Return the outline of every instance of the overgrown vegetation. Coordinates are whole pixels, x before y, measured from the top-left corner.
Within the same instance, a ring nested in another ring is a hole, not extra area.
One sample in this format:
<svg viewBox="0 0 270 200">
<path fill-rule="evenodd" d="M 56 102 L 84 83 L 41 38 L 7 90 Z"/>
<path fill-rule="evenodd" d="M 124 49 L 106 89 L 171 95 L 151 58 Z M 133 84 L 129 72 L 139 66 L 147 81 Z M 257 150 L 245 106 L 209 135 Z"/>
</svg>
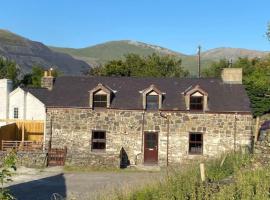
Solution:
<svg viewBox="0 0 270 200">
<path fill-rule="evenodd" d="M 0 199 L 3 200 L 12 200 L 16 198 L 10 193 L 8 189 L 4 188 L 4 184 L 9 182 L 13 180 L 11 179 L 12 175 L 12 171 L 10 170 L 16 170 L 16 153 L 13 151 L 11 151 L 4 157 L 2 165 L 0 172 L 0 184 L 1 182 L 0 190 Z"/>
<path fill-rule="evenodd" d="M 163 200 L 173 199 L 182 200 L 202 200 L 222 199 L 226 200 L 237 199 L 256 199 L 265 200 L 270 198 L 270 168 L 251 170 L 251 163 L 252 157 L 248 154 L 242 154 L 238 153 L 236 154 L 231 154 L 227 156 L 222 165 L 221 164 L 224 157 L 207 162 L 206 167 L 206 173 L 208 181 L 204 182 L 201 181 L 199 167 L 198 163 L 185 167 L 187 168 L 176 169 L 171 172 L 166 179 L 155 184 L 150 185 L 142 189 L 135 191 L 117 191 L 115 197 L 116 200 L 156 200 L 160 199 Z M 227 177 L 227 180 L 223 179 Z"/>
</svg>

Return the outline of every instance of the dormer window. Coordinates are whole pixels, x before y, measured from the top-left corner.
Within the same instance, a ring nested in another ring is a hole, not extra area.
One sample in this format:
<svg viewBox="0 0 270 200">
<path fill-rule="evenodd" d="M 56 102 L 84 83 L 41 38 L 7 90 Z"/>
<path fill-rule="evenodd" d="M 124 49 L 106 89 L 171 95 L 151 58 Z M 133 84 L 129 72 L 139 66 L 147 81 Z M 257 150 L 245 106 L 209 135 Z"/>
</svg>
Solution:
<svg viewBox="0 0 270 200">
<path fill-rule="evenodd" d="M 143 109 L 150 110 L 156 110 L 161 109 L 162 105 L 162 95 L 166 93 L 162 93 L 159 89 L 157 89 L 155 85 L 149 85 L 151 86 L 147 88 L 142 91 L 139 92 L 142 93 L 142 99 Z"/>
<path fill-rule="evenodd" d="M 191 96 L 190 99 L 190 110 L 203 110 L 203 97 L 201 96 Z"/>
<path fill-rule="evenodd" d="M 149 110 L 158 110 L 159 108 L 159 98 L 158 94 L 150 94 L 146 95 L 146 109 Z"/>
<path fill-rule="evenodd" d="M 187 110 L 196 111 L 203 111 L 208 110 L 208 93 L 201 89 L 199 85 L 197 85 L 194 87 L 192 86 L 187 89 L 184 93 L 185 97 L 185 101 Z"/>
<path fill-rule="evenodd" d="M 107 95 L 105 94 L 94 94 L 93 101 L 93 106 L 96 107 L 101 107 L 106 108 L 107 106 Z"/>
<path fill-rule="evenodd" d="M 90 104 L 90 108 L 108 108 L 110 107 L 111 99 L 112 96 L 114 91 L 112 90 L 108 87 L 101 84 L 98 84 L 95 88 L 90 91 L 89 90 L 90 95 L 90 99 L 89 104 Z"/>
</svg>

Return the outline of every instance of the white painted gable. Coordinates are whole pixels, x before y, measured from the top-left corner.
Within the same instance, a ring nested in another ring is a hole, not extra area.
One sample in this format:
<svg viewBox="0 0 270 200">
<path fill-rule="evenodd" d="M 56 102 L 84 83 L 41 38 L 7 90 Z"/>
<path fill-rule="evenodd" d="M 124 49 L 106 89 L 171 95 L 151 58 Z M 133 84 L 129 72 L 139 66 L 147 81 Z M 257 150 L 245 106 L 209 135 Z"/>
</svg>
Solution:
<svg viewBox="0 0 270 200">
<path fill-rule="evenodd" d="M 204 95 L 202 94 L 201 93 L 197 91 L 198 92 L 196 92 L 190 96 L 201 97 Z"/>
<path fill-rule="evenodd" d="M 14 109 L 18 107 L 18 119 L 31 120 L 45 120 L 45 105 L 38 99 L 30 93 L 26 92 L 22 89 L 18 88 L 9 94 L 9 119 L 14 119 Z"/>
</svg>

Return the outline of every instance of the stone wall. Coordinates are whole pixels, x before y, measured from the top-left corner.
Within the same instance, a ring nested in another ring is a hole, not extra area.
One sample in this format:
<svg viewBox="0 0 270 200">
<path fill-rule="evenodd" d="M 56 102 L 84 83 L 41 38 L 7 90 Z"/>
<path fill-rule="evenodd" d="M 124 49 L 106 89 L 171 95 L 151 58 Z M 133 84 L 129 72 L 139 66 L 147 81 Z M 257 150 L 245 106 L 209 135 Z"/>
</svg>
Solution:
<svg viewBox="0 0 270 200">
<path fill-rule="evenodd" d="M 16 153 L 17 159 L 16 164 L 17 166 L 34 167 L 40 168 L 48 166 L 47 165 L 47 152 L 26 152 L 20 151 Z M 2 165 L 3 160 L 7 153 L 7 152 L 0 151 L 0 165 Z"/>
<path fill-rule="evenodd" d="M 265 136 L 263 141 L 257 141 L 255 144 L 254 154 L 255 154 L 258 159 L 259 159 L 261 163 L 268 164 L 270 163 L 270 130 L 268 130 L 267 132 L 266 130 Z"/>
<path fill-rule="evenodd" d="M 48 146 L 50 139 L 52 147 L 58 147 L 62 148 L 66 145 L 68 150 L 69 163 L 76 163 L 94 165 L 106 164 L 111 163 L 111 159 L 115 163 L 119 162 L 119 156 L 122 146 L 126 152 L 131 164 L 141 164 L 143 161 L 143 141 L 142 132 L 147 131 L 157 131 L 159 135 L 158 148 L 159 165 L 166 165 L 167 153 L 167 120 L 161 117 L 159 112 L 147 112 L 143 115 L 143 111 L 130 111 L 112 110 L 108 109 L 104 110 L 78 109 L 60 109 L 47 108 L 46 131 L 46 143 Z M 252 130 L 252 116 L 248 114 L 219 114 L 178 112 L 162 112 L 166 115 L 170 115 L 169 132 L 169 147 L 168 158 L 170 164 L 175 164 L 183 162 L 189 159 L 197 159 L 203 157 L 212 157 L 233 149 L 240 146 L 249 146 L 251 142 Z M 190 132 L 199 132 L 203 133 L 203 156 L 188 155 L 188 140 Z M 92 130 L 102 130 L 106 131 L 106 152 L 102 153 L 91 152 L 91 136 Z M 87 155 L 87 159 L 81 159 L 82 155 Z"/>
</svg>

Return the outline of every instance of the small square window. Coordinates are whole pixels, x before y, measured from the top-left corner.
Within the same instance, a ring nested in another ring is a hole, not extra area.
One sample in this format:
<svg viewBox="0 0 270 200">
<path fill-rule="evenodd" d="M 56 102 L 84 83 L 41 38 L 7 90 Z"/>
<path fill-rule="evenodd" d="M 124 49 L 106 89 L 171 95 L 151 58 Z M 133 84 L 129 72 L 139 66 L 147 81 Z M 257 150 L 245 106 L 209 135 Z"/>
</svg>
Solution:
<svg viewBox="0 0 270 200">
<path fill-rule="evenodd" d="M 92 134 L 92 146 L 91 144 L 92 151 L 105 151 L 106 147 L 106 132 L 104 131 L 93 131 Z"/>
<path fill-rule="evenodd" d="M 200 111 L 198 110 L 203 110 L 203 97 L 191 96 L 190 99 L 190 110 L 196 110 Z"/>
<path fill-rule="evenodd" d="M 19 111 L 18 107 L 16 107 L 14 108 L 13 117 L 14 119 L 18 119 L 19 117 Z"/>
<path fill-rule="evenodd" d="M 203 152 L 203 134 L 201 133 L 190 133 L 189 136 L 189 154 L 202 154 Z"/>
<path fill-rule="evenodd" d="M 95 94 L 93 100 L 93 106 L 96 107 L 101 107 L 106 108 L 107 106 L 107 95 L 103 95 Z"/>
</svg>

